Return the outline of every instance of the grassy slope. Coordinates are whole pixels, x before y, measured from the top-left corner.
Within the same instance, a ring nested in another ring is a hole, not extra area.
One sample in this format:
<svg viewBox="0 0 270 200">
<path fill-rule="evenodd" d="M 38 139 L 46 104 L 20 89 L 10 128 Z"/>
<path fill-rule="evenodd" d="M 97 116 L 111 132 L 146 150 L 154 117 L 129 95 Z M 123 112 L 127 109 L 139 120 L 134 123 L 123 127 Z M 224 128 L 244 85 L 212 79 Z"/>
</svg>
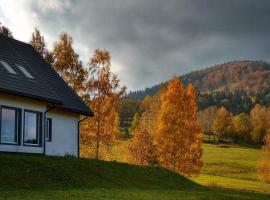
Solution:
<svg viewBox="0 0 270 200">
<path fill-rule="evenodd" d="M 179 175 L 164 169 L 152 167 L 142 167 L 134 166 L 112 162 L 97 161 L 89 159 L 63 158 L 44 157 L 35 155 L 11 154 L 6 154 L 0 153 L 0 199 L 64 199 L 91 199 L 138 199 L 145 200 L 152 199 L 161 200 L 194 199 L 269 199 L 270 196 L 256 193 L 248 193 L 244 192 L 203 187 Z"/>
</svg>

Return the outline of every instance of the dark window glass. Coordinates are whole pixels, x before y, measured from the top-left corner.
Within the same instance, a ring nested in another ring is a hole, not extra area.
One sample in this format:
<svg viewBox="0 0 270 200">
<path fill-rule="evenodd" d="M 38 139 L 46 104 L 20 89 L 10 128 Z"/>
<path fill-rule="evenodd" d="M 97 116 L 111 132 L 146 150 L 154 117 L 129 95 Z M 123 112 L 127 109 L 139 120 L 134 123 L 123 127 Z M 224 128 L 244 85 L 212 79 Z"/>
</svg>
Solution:
<svg viewBox="0 0 270 200">
<path fill-rule="evenodd" d="M 35 145 L 39 145 L 39 140 L 41 129 L 41 115 L 40 113 L 32 112 L 25 111 L 24 122 L 24 143 L 26 144 Z"/>
<path fill-rule="evenodd" d="M 18 126 L 19 128 L 18 123 L 19 111 L 15 109 L 11 108 L 2 108 L 1 111 L 1 142 L 4 143 L 11 143 L 15 144 L 18 143 L 18 131 L 19 133 Z"/>
</svg>

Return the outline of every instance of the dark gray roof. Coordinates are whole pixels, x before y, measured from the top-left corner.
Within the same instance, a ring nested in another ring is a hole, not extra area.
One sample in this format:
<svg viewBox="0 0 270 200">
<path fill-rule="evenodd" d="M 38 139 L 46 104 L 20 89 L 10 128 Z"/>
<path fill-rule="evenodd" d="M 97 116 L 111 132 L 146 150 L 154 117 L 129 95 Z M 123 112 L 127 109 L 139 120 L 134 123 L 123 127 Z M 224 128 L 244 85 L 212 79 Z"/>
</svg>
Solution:
<svg viewBox="0 0 270 200">
<path fill-rule="evenodd" d="M 56 105 L 58 109 L 60 109 L 77 113 L 84 115 L 93 116 L 92 112 L 82 100 L 65 82 L 55 71 L 49 64 L 45 62 L 41 56 L 37 53 L 31 45 L 6 37 L 0 35 L 0 91 L 13 94 L 45 101 Z"/>
</svg>

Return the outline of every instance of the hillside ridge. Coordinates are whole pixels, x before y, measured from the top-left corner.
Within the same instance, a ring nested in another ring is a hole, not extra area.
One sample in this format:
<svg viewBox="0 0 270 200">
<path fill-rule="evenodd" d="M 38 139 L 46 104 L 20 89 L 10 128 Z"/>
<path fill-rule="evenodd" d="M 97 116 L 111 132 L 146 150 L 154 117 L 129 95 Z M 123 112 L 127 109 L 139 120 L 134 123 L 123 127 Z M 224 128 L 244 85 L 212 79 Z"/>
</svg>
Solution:
<svg viewBox="0 0 270 200">
<path fill-rule="evenodd" d="M 233 61 L 208 67 L 204 69 L 196 70 L 180 76 L 180 78 L 185 86 L 189 83 L 193 84 L 200 92 L 219 91 L 228 91 L 243 90 L 247 92 L 255 93 L 261 90 L 269 87 L 270 83 L 270 63 L 266 61 L 256 61 L 243 60 L 239 61 Z M 164 82 L 143 90 L 131 91 L 126 96 L 134 99 L 142 99 L 148 95 L 153 95 L 159 90 L 160 86 L 164 85 L 168 82 Z"/>
</svg>

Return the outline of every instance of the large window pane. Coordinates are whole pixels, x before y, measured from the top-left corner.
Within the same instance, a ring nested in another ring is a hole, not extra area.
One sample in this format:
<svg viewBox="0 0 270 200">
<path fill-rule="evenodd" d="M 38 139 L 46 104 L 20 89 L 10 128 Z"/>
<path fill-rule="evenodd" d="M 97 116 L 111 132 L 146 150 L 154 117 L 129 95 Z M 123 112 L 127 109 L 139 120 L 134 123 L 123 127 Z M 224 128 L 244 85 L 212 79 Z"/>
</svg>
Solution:
<svg viewBox="0 0 270 200">
<path fill-rule="evenodd" d="M 24 125 L 24 143 L 29 144 L 37 145 L 39 144 L 39 140 L 40 124 L 40 115 L 39 113 L 31 112 L 25 112 Z"/>
<path fill-rule="evenodd" d="M 17 137 L 18 133 L 17 128 L 17 113 L 15 109 L 3 108 L 2 107 L 1 114 L 1 142 L 4 143 L 17 143 Z"/>
</svg>

